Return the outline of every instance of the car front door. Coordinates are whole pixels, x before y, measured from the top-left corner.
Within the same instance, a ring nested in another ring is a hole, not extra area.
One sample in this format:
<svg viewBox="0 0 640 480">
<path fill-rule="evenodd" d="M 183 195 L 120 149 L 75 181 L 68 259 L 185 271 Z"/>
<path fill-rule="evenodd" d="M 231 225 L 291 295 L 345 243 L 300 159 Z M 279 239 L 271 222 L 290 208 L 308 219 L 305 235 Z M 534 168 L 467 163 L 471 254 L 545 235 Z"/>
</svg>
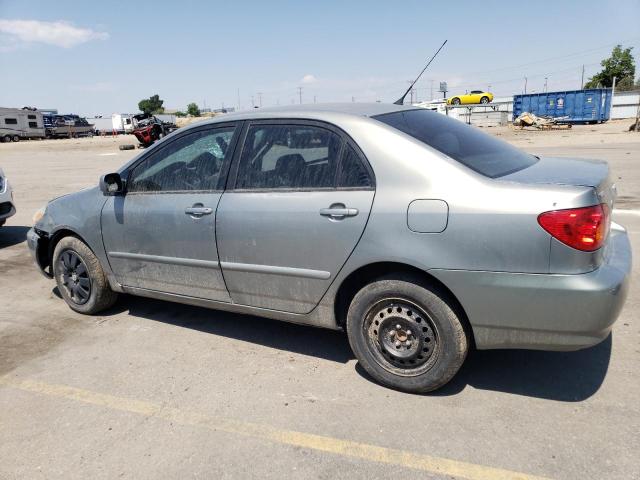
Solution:
<svg viewBox="0 0 640 480">
<path fill-rule="evenodd" d="M 364 157 L 355 144 L 334 127 L 318 122 L 283 121 L 277 122 L 254 122 L 246 127 L 242 151 L 236 154 L 229 183 L 218 207 L 217 224 L 219 255 L 227 287 L 234 303 L 296 313 L 308 313 L 316 306 L 359 241 L 368 219 L 375 192 L 373 174 Z"/>
<path fill-rule="evenodd" d="M 228 124 L 221 126 L 207 126 L 186 132 L 161 144 L 129 169 L 125 195 L 110 197 L 103 207 L 101 220 L 103 239 L 110 265 L 119 283 L 125 286 L 174 294 L 228 302 L 230 298 L 221 273 L 216 245 L 215 214 L 237 138 L 236 125 Z"/>
</svg>

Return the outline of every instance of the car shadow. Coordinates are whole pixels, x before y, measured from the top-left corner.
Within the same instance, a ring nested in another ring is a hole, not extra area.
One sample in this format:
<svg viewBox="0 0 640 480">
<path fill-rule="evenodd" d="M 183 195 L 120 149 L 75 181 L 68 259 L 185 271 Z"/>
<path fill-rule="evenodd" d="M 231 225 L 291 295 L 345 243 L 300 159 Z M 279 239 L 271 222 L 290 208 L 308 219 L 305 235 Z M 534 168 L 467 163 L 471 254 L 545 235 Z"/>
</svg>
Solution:
<svg viewBox="0 0 640 480">
<path fill-rule="evenodd" d="M 571 352 L 554 352 L 531 350 L 472 350 L 457 375 L 445 386 L 424 396 L 447 396 L 459 394 L 468 386 L 479 389 L 565 402 L 579 402 L 587 399 L 596 393 L 602 385 L 607 372 L 611 355 L 612 334 L 598 345 L 583 350 Z M 362 376 L 373 381 L 363 368 L 357 365 L 355 370 Z"/>
<path fill-rule="evenodd" d="M 610 334 L 604 341 L 594 347 L 574 352 L 549 352 L 529 350 L 471 350 L 459 373 L 444 387 L 425 396 L 447 396 L 459 394 L 468 386 L 479 389 L 566 402 L 576 402 L 585 400 L 597 392 L 602 384 L 607 372 L 611 355 L 612 339 Z M 128 311 L 130 315 L 224 337 L 237 339 L 291 352 L 341 363 L 345 363 L 355 358 L 343 332 L 298 325 L 259 317 L 212 310 L 169 302 L 125 295 L 116 305 L 100 315 L 109 316 Z M 369 381 L 373 381 L 360 365 L 356 365 L 356 372 Z"/>
<path fill-rule="evenodd" d="M 300 325 L 253 316 L 227 312 L 145 298 L 126 295 L 113 307 L 100 315 L 109 316 L 128 311 L 130 315 L 155 321 L 195 330 L 206 333 L 240 340 L 295 353 L 324 359 L 340 363 L 345 363 L 354 358 L 346 336 L 343 332 Z"/>
<path fill-rule="evenodd" d="M 12 246 L 26 241 L 26 235 L 30 227 L 24 226 L 9 226 L 5 225 L 5 226 L 0 227 L 0 249 Z"/>
</svg>

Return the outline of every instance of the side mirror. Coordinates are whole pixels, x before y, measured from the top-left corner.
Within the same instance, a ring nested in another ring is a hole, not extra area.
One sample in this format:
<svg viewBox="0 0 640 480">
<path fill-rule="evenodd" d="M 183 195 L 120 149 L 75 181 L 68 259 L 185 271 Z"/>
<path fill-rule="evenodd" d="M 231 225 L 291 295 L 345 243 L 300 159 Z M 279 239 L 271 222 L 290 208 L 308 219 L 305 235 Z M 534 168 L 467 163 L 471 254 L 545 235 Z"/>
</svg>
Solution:
<svg viewBox="0 0 640 480">
<path fill-rule="evenodd" d="M 99 184 L 100 189 L 105 196 L 111 196 L 120 195 L 124 193 L 124 183 L 119 173 L 111 173 L 101 176 Z"/>
</svg>

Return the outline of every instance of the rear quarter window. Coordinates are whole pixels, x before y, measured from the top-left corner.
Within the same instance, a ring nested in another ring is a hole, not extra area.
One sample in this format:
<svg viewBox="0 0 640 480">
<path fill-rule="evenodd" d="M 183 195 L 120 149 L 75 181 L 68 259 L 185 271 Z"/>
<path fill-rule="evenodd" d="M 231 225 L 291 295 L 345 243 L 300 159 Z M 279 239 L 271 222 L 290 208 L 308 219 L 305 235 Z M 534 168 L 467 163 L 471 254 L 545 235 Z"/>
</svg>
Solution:
<svg viewBox="0 0 640 480">
<path fill-rule="evenodd" d="M 423 109 L 389 113 L 372 117 L 409 135 L 444 154 L 483 175 L 492 178 L 497 178 L 526 168 L 536 163 L 537 158 L 518 149 L 481 131 L 475 127 L 470 126 L 439 113 Z"/>
</svg>

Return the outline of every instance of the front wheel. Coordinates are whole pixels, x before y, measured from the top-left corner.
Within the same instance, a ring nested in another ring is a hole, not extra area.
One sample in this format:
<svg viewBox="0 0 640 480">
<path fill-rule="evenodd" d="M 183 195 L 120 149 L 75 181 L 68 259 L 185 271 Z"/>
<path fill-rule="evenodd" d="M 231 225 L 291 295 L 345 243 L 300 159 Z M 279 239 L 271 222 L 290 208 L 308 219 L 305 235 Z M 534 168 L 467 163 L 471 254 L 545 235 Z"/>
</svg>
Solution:
<svg viewBox="0 0 640 480">
<path fill-rule="evenodd" d="M 458 372 L 466 357 L 469 341 L 461 321 L 444 293 L 435 288 L 421 284 L 420 280 L 409 277 L 396 276 L 381 279 L 365 286 L 354 297 L 349 308 L 347 318 L 347 332 L 350 344 L 361 366 L 377 381 L 392 388 L 407 392 L 420 393 L 432 391 L 444 385 Z"/>
<path fill-rule="evenodd" d="M 58 288 L 63 298 L 71 309 L 77 312 L 85 314 L 93 314 L 106 309 L 113 305 L 117 299 L 117 294 L 111 290 L 107 279 L 98 259 L 85 243 L 78 238 L 69 236 L 61 239 L 54 250 L 53 263 L 53 271 Z"/>
<path fill-rule="evenodd" d="M 481 104 L 488 104 L 489 102 L 489 98 L 485 96 L 483 96 L 480 101 Z"/>
<path fill-rule="evenodd" d="M 452 100 L 452 104 L 455 105 L 460 105 L 461 103 L 461 102 L 459 98 L 455 98 Z"/>
</svg>

